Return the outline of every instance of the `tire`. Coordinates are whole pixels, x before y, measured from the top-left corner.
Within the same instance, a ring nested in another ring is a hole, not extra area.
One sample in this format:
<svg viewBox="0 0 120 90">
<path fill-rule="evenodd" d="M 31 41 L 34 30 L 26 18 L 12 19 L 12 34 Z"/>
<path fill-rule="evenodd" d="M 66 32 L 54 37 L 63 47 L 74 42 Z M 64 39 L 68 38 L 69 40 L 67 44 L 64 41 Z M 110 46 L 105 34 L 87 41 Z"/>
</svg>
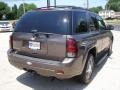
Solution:
<svg viewBox="0 0 120 90">
<path fill-rule="evenodd" d="M 81 82 L 85 84 L 86 84 L 90 83 L 92 79 L 92 75 L 94 68 L 94 56 L 91 54 L 89 54 L 87 58 L 87 61 L 84 68 L 82 75 L 79 76 L 81 77 L 78 77 Z"/>
</svg>

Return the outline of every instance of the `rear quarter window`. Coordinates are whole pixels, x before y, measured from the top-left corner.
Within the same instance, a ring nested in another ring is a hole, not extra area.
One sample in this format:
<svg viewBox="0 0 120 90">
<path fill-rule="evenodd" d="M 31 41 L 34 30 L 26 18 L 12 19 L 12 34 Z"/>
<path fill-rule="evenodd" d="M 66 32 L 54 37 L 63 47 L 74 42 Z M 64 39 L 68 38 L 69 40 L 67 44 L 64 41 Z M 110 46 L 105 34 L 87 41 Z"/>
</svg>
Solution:
<svg viewBox="0 0 120 90">
<path fill-rule="evenodd" d="M 83 11 L 79 12 L 81 11 L 76 11 L 75 13 L 74 11 L 73 17 L 74 15 L 73 25 L 73 29 L 74 33 L 84 33 L 88 31 L 87 26 L 87 19 L 86 12 Z"/>
</svg>

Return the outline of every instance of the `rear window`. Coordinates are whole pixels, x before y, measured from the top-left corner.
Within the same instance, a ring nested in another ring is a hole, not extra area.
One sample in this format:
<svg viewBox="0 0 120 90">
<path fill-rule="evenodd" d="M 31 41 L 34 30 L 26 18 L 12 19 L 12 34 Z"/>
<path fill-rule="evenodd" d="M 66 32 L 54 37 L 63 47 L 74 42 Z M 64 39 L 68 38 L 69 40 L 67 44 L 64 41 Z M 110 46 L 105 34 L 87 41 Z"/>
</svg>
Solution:
<svg viewBox="0 0 120 90">
<path fill-rule="evenodd" d="M 69 17 L 70 19 L 70 12 L 68 11 L 31 11 L 33 12 L 29 12 L 22 17 L 18 22 L 14 31 L 17 32 L 22 32 L 31 33 L 33 29 L 34 30 L 37 30 L 39 32 L 48 33 L 63 34 L 69 34 L 69 30 L 68 32 L 70 20 Z"/>
</svg>

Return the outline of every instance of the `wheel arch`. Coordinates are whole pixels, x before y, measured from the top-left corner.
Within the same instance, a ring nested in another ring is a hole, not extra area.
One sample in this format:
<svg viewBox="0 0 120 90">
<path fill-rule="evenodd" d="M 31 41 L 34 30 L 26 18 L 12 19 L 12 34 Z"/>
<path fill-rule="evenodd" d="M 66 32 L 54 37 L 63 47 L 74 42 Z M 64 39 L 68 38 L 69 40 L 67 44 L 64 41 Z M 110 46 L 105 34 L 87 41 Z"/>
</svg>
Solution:
<svg viewBox="0 0 120 90">
<path fill-rule="evenodd" d="M 94 61 L 96 59 L 97 55 L 96 51 L 96 47 L 91 48 L 88 52 L 88 54 L 92 54 L 94 57 Z"/>
<path fill-rule="evenodd" d="M 83 60 L 83 65 L 82 72 L 84 70 L 87 60 L 88 55 L 91 54 L 94 56 L 94 63 L 96 60 L 97 55 L 97 51 L 96 47 L 91 47 L 93 48 L 88 49 L 84 59 Z"/>
</svg>

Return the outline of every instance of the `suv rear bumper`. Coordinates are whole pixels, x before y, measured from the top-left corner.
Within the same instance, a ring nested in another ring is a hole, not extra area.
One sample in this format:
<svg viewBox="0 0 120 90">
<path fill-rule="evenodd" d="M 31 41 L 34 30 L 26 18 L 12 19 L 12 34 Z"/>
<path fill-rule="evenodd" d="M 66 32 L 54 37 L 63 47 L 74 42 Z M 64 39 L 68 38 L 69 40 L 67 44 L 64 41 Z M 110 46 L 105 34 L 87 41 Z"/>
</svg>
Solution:
<svg viewBox="0 0 120 90">
<path fill-rule="evenodd" d="M 67 58 L 63 60 L 63 61 L 65 60 L 69 61 L 70 62 L 66 62 L 64 63 L 60 61 L 47 60 L 43 59 L 35 58 L 21 55 L 13 53 L 13 52 L 10 51 L 12 50 L 8 50 L 8 58 L 10 63 L 14 66 L 20 69 L 23 69 L 32 70 L 41 75 L 44 76 L 50 77 L 51 76 L 61 79 L 65 79 L 75 77 L 73 76 L 79 75 L 81 74 L 81 70 L 77 68 L 79 68 L 80 67 L 77 65 L 75 65 L 79 63 L 75 61 L 77 60 L 74 60 L 74 58 L 70 60 L 68 60 L 66 59 L 70 59 L 71 58 Z"/>
</svg>

